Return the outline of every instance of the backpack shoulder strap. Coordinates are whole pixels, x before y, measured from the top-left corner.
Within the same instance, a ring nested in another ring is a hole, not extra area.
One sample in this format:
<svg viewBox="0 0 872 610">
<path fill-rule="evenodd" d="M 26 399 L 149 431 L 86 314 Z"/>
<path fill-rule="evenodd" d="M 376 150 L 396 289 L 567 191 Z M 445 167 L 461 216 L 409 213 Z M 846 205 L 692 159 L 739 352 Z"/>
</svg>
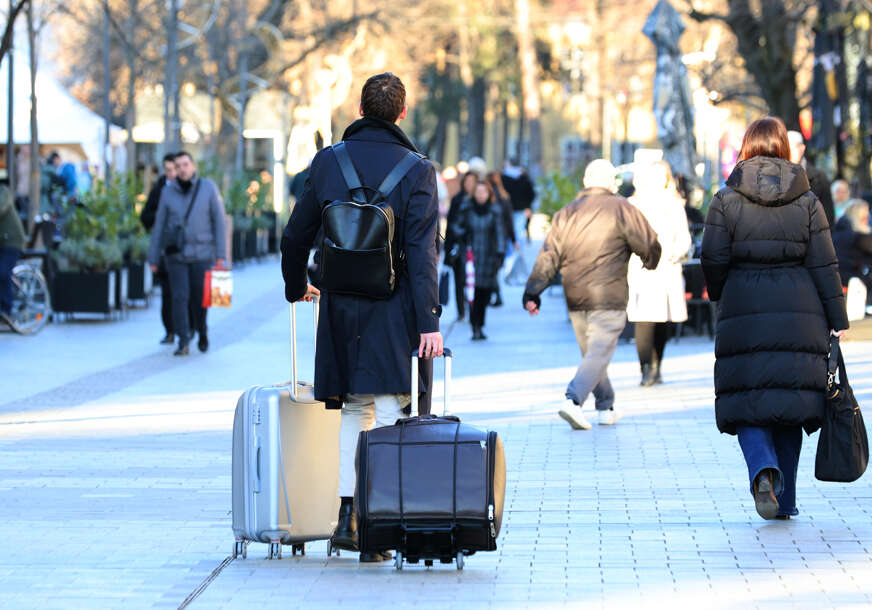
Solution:
<svg viewBox="0 0 872 610">
<path fill-rule="evenodd" d="M 360 203 L 366 203 L 366 196 L 361 192 L 363 188 L 358 174 L 352 162 L 344 141 L 332 146 L 332 147 L 344 179 L 354 201 Z"/>
<path fill-rule="evenodd" d="M 388 196 L 417 162 L 425 157 L 409 150 L 407 153 L 393 169 L 388 174 L 379 187 L 378 190 L 383 199 L 387 200 Z"/>
</svg>

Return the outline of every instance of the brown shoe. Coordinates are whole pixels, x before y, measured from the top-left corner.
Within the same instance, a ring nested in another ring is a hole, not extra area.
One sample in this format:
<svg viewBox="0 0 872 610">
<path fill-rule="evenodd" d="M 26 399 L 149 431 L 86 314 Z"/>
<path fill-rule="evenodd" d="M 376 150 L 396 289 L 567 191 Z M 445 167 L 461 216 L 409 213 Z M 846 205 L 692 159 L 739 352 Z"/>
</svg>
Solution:
<svg viewBox="0 0 872 610">
<path fill-rule="evenodd" d="M 774 486 L 773 473 L 772 469 L 765 469 L 757 475 L 754 484 L 754 497 L 756 509 L 759 515 L 766 520 L 774 519 L 777 515 L 779 508 L 779 504 L 774 493 Z"/>
</svg>

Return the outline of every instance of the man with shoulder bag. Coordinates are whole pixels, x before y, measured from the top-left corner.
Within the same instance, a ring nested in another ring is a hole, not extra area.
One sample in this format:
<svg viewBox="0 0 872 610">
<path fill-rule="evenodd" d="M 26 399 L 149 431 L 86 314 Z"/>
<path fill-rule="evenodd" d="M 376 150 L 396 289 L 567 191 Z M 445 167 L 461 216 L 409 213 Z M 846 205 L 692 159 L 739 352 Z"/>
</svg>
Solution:
<svg viewBox="0 0 872 610">
<path fill-rule="evenodd" d="M 179 340 L 175 356 L 188 355 L 190 341 L 195 331 L 199 333 L 198 347 L 202 353 L 209 349 L 206 320 L 206 309 L 202 307 L 205 272 L 214 266 L 223 267 L 226 253 L 225 212 L 223 202 L 214 181 L 198 176 L 193 158 L 186 152 L 179 152 L 175 158 L 176 179 L 167 182 L 162 190 L 148 254 L 148 261 L 153 272 L 157 270 L 161 255 L 165 256 L 171 286 L 173 327 Z"/>
<path fill-rule="evenodd" d="M 314 386 L 315 398 L 330 408 L 341 408 L 339 495 L 341 499 L 337 525 L 332 541 L 334 548 L 357 550 L 357 528 L 353 508 L 355 485 L 355 452 L 360 431 L 394 424 L 409 403 L 411 386 L 410 353 L 417 348 L 425 359 L 442 355 L 443 345 L 439 327 L 440 308 L 437 292 L 437 247 L 438 199 L 434 166 L 422 157 L 396 123 L 406 117 L 405 90 L 399 78 L 389 72 L 368 78 L 362 90 L 359 119 L 346 129 L 341 144 L 323 149 L 313 159 L 303 192 L 284 231 L 281 245 L 285 295 L 290 303 L 321 295 Z M 311 246 L 320 246 L 320 291 L 307 284 L 306 267 Z M 427 388 L 433 362 L 419 371 L 419 387 Z M 390 553 L 362 553 L 360 561 L 390 560 Z"/>
</svg>

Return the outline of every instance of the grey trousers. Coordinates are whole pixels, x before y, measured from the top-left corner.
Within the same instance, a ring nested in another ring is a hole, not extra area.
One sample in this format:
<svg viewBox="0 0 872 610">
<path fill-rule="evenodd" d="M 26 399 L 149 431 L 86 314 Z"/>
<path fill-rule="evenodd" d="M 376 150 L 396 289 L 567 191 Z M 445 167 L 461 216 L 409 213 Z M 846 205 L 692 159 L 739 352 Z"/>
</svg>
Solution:
<svg viewBox="0 0 872 610">
<path fill-rule="evenodd" d="M 574 377 L 567 387 L 565 397 L 579 405 L 583 404 L 589 394 L 594 393 L 596 410 L 609 410 L 613 408 L 614 400 L 614 391 L 607 374 L 607 368 L 615 352 L 619 338 L 626 323 L 626 312 L 622 310 L 595 310 L 591 311 L 572 311 L 569 315 L 582 356 L 582 360 Z"/>
</svg>

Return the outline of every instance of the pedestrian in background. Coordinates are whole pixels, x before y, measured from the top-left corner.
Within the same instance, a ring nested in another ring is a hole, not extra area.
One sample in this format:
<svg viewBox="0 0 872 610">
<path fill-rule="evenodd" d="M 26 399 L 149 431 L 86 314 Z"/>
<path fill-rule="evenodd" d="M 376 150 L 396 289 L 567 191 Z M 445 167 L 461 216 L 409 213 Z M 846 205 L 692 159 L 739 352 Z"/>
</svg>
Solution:
<svg viewBox="0 0 872 610">
<path fill-rule="evenodd" d="M 465 200 L 471 197 L 479 178 L 470 170 L 461 178 L 460 189 L 451 199 L 446 222 L 448 228 L 446 237 L 444 261 L 447 266 L 451 267 L 454 281 L 456 306 L 458 314 L 457 321 L 464 320 L 466 298 L 464 293 L 466 279 L 465 262 L 465 254 L 461 249 L 461 245 L 455 239 L 452 228 L 458 224 L 460 212 L 464 205 Z"/>
<path fill-rule="evenodd" d="M 498 287 L 498 273 L 504 259 L 506 243 L 503 212 L 489 183 L 483 180 L 475 185 L 472 198 L 464 203 L 458 215 L 457 221 L 453 228 L 456 243 L 461 244 L 463 252 L 466 248 L 472 248 L 475 272 L 475 284 L 474 299 L 471 310 L 470 319 L 473 333 L 472 340 L 483 340 L 487 338 L 483 332 L 487 307 L 490 303 L 491 295 Z"/>
<path fill-rule="evenodd" d="M 523 297 L 524 308 L 533 316 L 538 314 L 541 303 L 540 295 L 560 272 L 570 318 L 583 358 L 565 393 L 566 403 L 558 414 L 575 429 L 590 429 L 592 425 L 583 414 L 581 406 L 593 391 L 600 425 L 614 425 L 621 415 L 614 407 L 614 391 L 607 374 L 607 369 L 627 320 L 628 287 L 627 279 L 630 254 L 637 253 L 646 269 L 655 269 L 661 257 L 661 247 L 653 230 L 642 213 L 624 198 L 616 194 L 615 168 L 610 162 L 600 159 L 590 163 L 585 170 L 584 185 L 576 200 L 557 212 L 527 283 Z"/>
<path fill-rule="evenodd" d="M 147 199 L 140 216 L 140 220 L 147 231 L 152 231 L 157 217 L 161 194 L 166 184 L 175 179 L 175 153 L 167 153 L 162 160 L 163 174 L 156 181 L 150 190 Z M 173 344 L 175 340 L 172 319 L 172 295 L 165 255 L 160 257 L 157 270 L 154 275 L 161 289 L 161 317 L 165 332 L 165 336 L 161 339 L 160 344 Z"/>
<path fill-rule="evenodd" d="M 842 216 L 836 223 L 832 231 L 832 237 L 839 265 L 839 271 L 842 284 L 846 287 L 851 277 L 857 277 L 864 283 L 867 289 L 867 294 L 872 295 L 872 230 L 869 225 L 870 211 L 869 204 L 861 199 L 854 199 L 846 207 Z"/>
<path fill-rule="evenodd" d="M 835 221 L 834 201 L 832 197 L 830 180 L 825 172 L 811 164 L 805 157 L 806 147 L 803 135 L 797 131 L 787 131 L 790 150 L 789 162 L 802 166 L 805 171 L 811 190 L 823 206 L 828 225 L 832 227 Z"/>
<path fill-rule="evenodd" d="M 194 332 L 199 333 L 198 348 L 202 353 L 209 349 L 207 326 L 207 310 L 202 307 L 205 272 L 214 266 L 223 267 L 226 254 L 225 210 L 218 188 L 210 179 L 198 176 L 193 158 L 189 153 L 182 151 L 175 155 L 175 179 L 168 181 L 162 191 L 147 258 L 153 272 L 157 272 L 161 257 L 165 255 L 171 289 L 173 322 L 172 327 L 178 337 L 178 347 L 173 355 L 182 356 L 189 354 L 189 344 Z M 175 242 L 174 237 L 180 231 L 183 236 L 182 243 Z"/>
<path fill-rule="evenodd" d="M 506 238 L 506 252 L 518 250 L 518 245 L 514 228 L 513 208 L 511 202 L 511 197 L 504 187 L 500 172 L 492 171 L 487 174 L 486 178 L 492 189 L 497 202 L 502 212 L 504 234 Z M 495 307 L 499 307 L 503 305 L 501 294 L 500 286 L 498 281 L 496 286 L 494 299 L 491 305 Z"/>
<path fill-rule="evenodd" d="M 747 464 L 751 490 L 758 514 L 765 519 L 796 516 L 796 479 L 803 429 L 810 434 L 819 428 L 824 414 L 830 332 L 842 335 L 848 324 L 837 262 L 823 206 L 812 191 L 803 166 L 791 162 L 786 128 L 780 119 L 767 116 L 752 123 L 746 131 L 736 167 L 719 193 L 714 197 L 708 213 L 702 251 L 702 263 L 710 298 L 719 302 L 715 349 L 716 420 L 720 432 L 737 435 Z"/>
<path fill-rule="evenodd" d="M 844 179 L 838 179 L 833 182 L 831 188 L 832 199 L 834 208 L 834 215 L 836 222 L 843 216 L 847 207 L 851 202 L 851 193 L 849 184 Z M 829 225 L 833 226 L 834 222 Z"/>
<path fill-rule="evenodd" d="M 641 211 L 657 235 L 662 251 L 659 263 L 654 270 L 645 269 L 641 259 L 635 254 L 630 258 L 628 278 L 629 289 L 628 320 L 635 323 L 635 341 L 642 375 L 641 386 L 650 386 L 662 383 L 661 368 L 665 347 L 670 333 L 670 323 L 686 321 L 688 317 L 685 296 L 685 286 L 681 262 L 687 255 L 692 245 L 683 198 L 679 195 L 669 164 L 659 161 L 639 170 L 634 177 L 635 194 L 628 200 Z"/>
<path fill-rule="evenodd" d="M 532 213 L 532 205 L 536 198 L 535 186 L 524 168 L 520 166 L 518 160 L 510 157 L 506 162 L 501 176 L 504 187 L 509 194 L 512 202 L 514 222 L 514 234 L 519 241 L 522 236 L 526 236 L 526 242 L 530 243 L 529 224 Z"/>
<path fill-rule="evenodd" d="M 26 235 L 22 223 L 15 206 L 13 192 L 4 185 L 0 185 L 0 315 L 5 319 L 11 312 L 13 300 L 12 272 L 20 256 L 25 244 Z"/>
</svg>

